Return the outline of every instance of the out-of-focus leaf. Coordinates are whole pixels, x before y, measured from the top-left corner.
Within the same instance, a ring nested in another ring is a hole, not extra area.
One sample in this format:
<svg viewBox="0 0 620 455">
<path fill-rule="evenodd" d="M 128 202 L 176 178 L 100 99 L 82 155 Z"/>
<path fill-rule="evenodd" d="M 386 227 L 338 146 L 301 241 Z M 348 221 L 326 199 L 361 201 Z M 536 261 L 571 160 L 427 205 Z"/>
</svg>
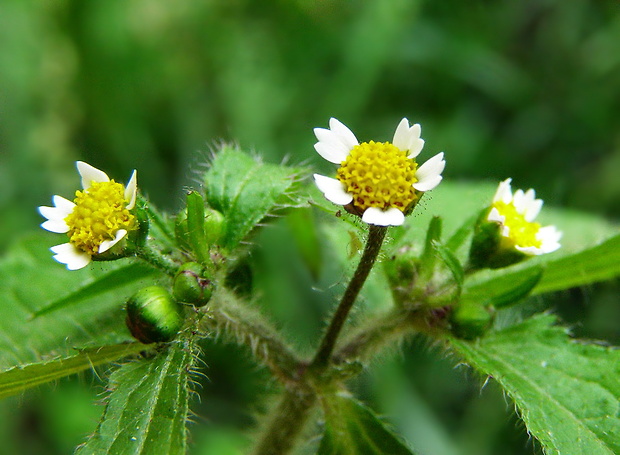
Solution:
<svg viewBox="0 0 620 455">
<path fill-rule="evenodd" d="M 294 199 L 294 190 L 298 177 L 298 170 L 282 166 L 263 163 L 238 149 L 230 147 L 224 147 L 216 155 L 209 170 L 205 175 L 205 186 L 207 203 L 220 212 L 226 217 L 226 228 L 222 242 L 225 247 L 233 249 L 258 224 L 267 216 L 282 208 L 300 203 Z"/>
<path fill-rule="evenodd" d="M 124 319 L 123 303 L 136 290 L 161 278 L 161 274 L 153 269 L 125 260 L 110 262 L 95 262 L 78 271 L 69 271 L 62 265 L 53 260 L 48 249 L 53 244 L 55 236 L 42 234 L 27 237 L 16 243 L 0 262 L 0 314 L 0 369 L 17 365 L 38 362 L 45 358 L 65 357 L 71 355 L 73 347 L 98 346 L 134 341 L 125 326 Z"/>
<path fill-rule="evenodd" d="M 367 407 L 345 392 L 340 392 L 324 397 L 323 404 L 325 415 L 325 432 L 318 451 L 318 455 L 357 455 L 361 454 L 374 455 L 412 455 L 412 451 Z"/>
<path fill-rule="evenodd" d="M 514 400 L 529 432 L 541 442 L 547 454 L 553 455 L 580 454 L 614 455 L 620 452 L 620 351 L 614 348 L 583 343 L 570 339 L 565 329 L 554 325 L 555 317 L 546 314 L 534 317 L 522 323 L 471 342 L 454 339 L 449 340 L 455 350 L 473 367 L 496 380 Z"/>
<path fill-rule="evenodd" d="M 108 387 L 111 391 L 103 418 L 96 432 L 76 453 L 83 455 L 98 454 L 133 455 L 163 454 L 176 455 L 185 454 L 186 444 L 186 430 L 185 426 L 188 415 L 189 385 L 189 376 L 193 359 L 192 348 L 188 340 L 180 340 L 170 344 L 154 358 L 132 362 L 122 366 L 110 376 Z"/>
<path fill-rule="evenodd" d="M 81 350 L 77 355 L 31 364 L 15 367 L 0 373 L 0 399 L 17 394 L 27 389 L 77 373 L 136 353 L 145 349 L 145 346 L 139 343 L 125 343 Z"/>
<path fill-rule="evenodd" d="M 620 234 L 598 245 L 575 254 L 550 261 L 545 264 L 542 276 L 532 291 L 532 295 L 561 290 L 609 279 L 620 276 Z M 484 279 L 475 281 L 464 289 L 464 297 L 471 300 L 480 299 L 485 300 L 490 295 L 501 295 L 508 292 L 515 287 L 514 283 L 526 281 L 528 276 L 532 276 L 540 266 L 535 263 L 533 265 L 515 271 L 503 270 L 491 272 L 484 272 Z"/>
<path fill-rule="evenodd" d="M 419 278 L 422 283 L 425 283 L 432 278 L 435 268 L 437 253 L 434 243 L 440 240 L 442 231 L 442 219 L 438 216 L 434 216 L 431 220 L 427 232 L 423 250 L 420 256 L 420 274 Z"/>
</svg>

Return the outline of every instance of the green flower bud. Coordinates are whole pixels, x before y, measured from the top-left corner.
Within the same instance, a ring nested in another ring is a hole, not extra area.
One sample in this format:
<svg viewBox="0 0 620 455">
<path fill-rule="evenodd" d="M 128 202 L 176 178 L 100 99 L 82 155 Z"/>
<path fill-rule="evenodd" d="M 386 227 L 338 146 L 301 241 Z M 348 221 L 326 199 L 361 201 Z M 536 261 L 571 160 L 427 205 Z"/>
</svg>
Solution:
<svg viewBox="0 0 620 455">
<path fill-rule="evenodd" d="M 220 212 L 209 207 L 205 207 L 205 237 L 208 244 L 214 244 L 218 242 L 221 238 L 224 232 L 225 224 L 225 220 L 224 215 Z"/>
<path fill-rule="evenodd" d="M 205 277 L 205 269 L 199 264 L 192 261 L 181 266 L 174 279 L 173 286 L 173 294 L 175 299 L 180 302 L 192 304 L 196 306 L 203 306 L 208 303 L 212 295 L 214 287 L 213 281 Z"/>
<path fill-rule="evenodd" d="M 126 323 L 132 335 L 141 342 L 147 344 L 157 342 L 166 342 L 172 340 L 183 325 L 184 319 L 181 305 L 172 299 L 167 290 L 159 286 L 150 286 L 139 291 L 129 299 L 126 305 L 127 314 Z"/>
<path fill-rule="evenodd" d="M 225 223 L 225 219 L 222 213 L 209 207 L 205 207 L 204 220 L 205 242 L 209 245 L 216 244 L 221 238 L 224 232 Z M 175 222 L 175 236 L 181 247 L 187 250 L 191 250 L 192 248 L 189 234 L 187 209 L 183 209 L 177 216 Z"/>
<path fill-rule="evenodd" d="M 450 318 L 453 333 L 458 337 L 470 340 L 481 336 L 490 328 L 494 315 L 491 307 L 487 307 L 477 302 L 462 302 L 455 307 L 452 312 Z"/>
</svg>

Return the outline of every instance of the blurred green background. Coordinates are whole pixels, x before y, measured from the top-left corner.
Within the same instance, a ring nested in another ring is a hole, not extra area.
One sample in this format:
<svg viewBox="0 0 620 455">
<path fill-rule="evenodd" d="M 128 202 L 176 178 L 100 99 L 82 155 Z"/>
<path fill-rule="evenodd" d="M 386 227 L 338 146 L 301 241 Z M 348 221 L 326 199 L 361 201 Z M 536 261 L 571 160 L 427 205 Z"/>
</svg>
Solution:
<svg viewBox="0 0 620 455">
<path fill-rule="evenodd" d="M 421 159 L 446 151 L 446 179 L 495 181 L 513 176 L 515 187 L 534 187 L 547 204 L 589 211 L 617 220 L 620 213 L 620 14 L 618 1 L 556 0 L 442 2 L 395 0 L 340 1 L 310 0 L 167 2 L 150 0 L 54 1 L 0 0 L 0 253 L 22 233 L 35 231 L 41 220 L 35 206 L 49 204 L 52 193 L 70 197 L 78 182 L 73 163 L 83 159 L 125 182 L 133 168 L 138 168 L 140 189 L 162 208 L 173 210 L 181 206 L 183 186 L 192 185 L 216 143 L 231 140 L 273 162 L 307 163 L 316 171 L 334 172 L 313 150 L 313 126 L 326 127 L 330 116 L 338 117 L 362 139 L 389 140 L 401 117 L 421 123 L 426 146 Z M 529 454 L 539 451 L 496 386 L 491 383 L 481 391 L 481 381 L 422 340 L 413 340 L 356 382 L 355 388 L 376 409 L 388 417 L 423 455 Z M 94 428 L 102 407 L 93 405 L 103 391 L 103 384 L 94 373 L 4 401 L 0 407 L 0 439 L 7 454 L 67 454 Z M 205 343 L 206 376 L 192 431 L 192 454 L 240 454 L 248 442 L 241 432 L 253 427 L 254 417 L 267 403 L 258 395 L 275 387 L 242 349 Z M 620 342 L 617 282 L 554 295 L 549 305 L 575 327 L 576 334 Z M 266 276 L 280 276 L 283 260 L 296 264 L 285 272 L 288 282 L 311 288 L 312 281 L 294 252 L 265 247 L 252 264 Z M 324 308 L 275 305 L 265 310 L 275 312 L 290 332 L 311 340 L 320 329 Z M 289 235 L 284 227 L 259 239 L 270 247 Z M 278 291 L 302 300 L 288 286 Z"/>
</svg>

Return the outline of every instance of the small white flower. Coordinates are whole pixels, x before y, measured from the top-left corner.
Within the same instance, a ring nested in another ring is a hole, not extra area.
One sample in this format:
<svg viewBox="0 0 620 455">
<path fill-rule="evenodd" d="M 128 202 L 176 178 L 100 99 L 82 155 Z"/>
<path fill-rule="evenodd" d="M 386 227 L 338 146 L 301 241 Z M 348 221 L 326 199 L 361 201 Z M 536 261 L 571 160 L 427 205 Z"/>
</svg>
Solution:
<svg viewBox="0 0 620 455">
<path fill-rule="evenodd" d="M 78 161 L 76 165 L 81 178 L 83 191 L 76 191 L 76 198 L 73 202 L 57 195 L 53 196 L 53 207 L 43 206 L 39 207 L 39 213 L 47 219 L 40 227 L 55 233 L 67 233 L 70 242 L 51 247 L 55 260 L 66 265 L 69 270 L 75 270 L 85 267 L 92 259 L 93 255 L 104 253 L 121 241 L 134 226 L 134 217 L 129 211 L 135 207 L 137 192 L 137 174 L 135 169 L 126 187 L 109 179 L 106 173 L 84 162 Z"/>
<path fill-rule="evenodd" d="M 534 221 L 543 206 L 543 200 L 536 199 L 534 190 L 530 189 L 525 192 L 519 189 L 513 195 L 510 184 L 510 178 L 500 183 L 494 197 L 492 206 L 487 217 L 488 221 L 500 223 L 501 228 L 500 232 L 506 244 L 527 255 L 539 255 L 552 252 L 560 248 L 561 231 L 557 230 L 555 226 L 549 226 L 543 227 Z"/>
<path fill-rule="evenodd" d="M 318 128 L 313 129 L 318 140 L 314 147 L 316 151 L 329 162 L 340 165 L 335 179 L 315 173 L 314 178 L 317 186 L 328 200 L 336 204 L 345 206 L 346 210 L 361 216 L 364 222 L 381 226 L 400 225 L 404 222 L 404 218 L 414 207 L 423 193 L 436 187 L 441 181 L 445 163 L 443 152 L 436 155 L 419 167 L 415 159 L 420 154 L 425 142 L 420 138 L 421 128 L 419 124 L 410 125 L 407 119 L 403 118 L 396 129 L 392 142 L 378 143 L 373 141 L 360 143 L 349 129 L 335 118 L 331 118 L 329 122 L 330 129 Z"/>
</svg>

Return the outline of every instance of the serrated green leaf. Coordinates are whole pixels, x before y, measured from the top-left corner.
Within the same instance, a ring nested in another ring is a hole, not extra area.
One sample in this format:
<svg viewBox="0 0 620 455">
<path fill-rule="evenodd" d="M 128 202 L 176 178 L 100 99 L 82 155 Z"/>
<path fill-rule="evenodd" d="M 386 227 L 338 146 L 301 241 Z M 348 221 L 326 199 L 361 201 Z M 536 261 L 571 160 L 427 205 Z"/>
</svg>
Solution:
<svg viewBox="0 0 620 455">
<path fill-rule="evenodd" d="M 323 404 L 325 415 L 325 432 L 317 455 L 412 455 L 412 451 L 367 407 L 345 392 L 341 392 L 324 397 Z"/>
<path fill-rule="evenodd" d="M 287 167 L 263 163 L 243 152 L 231 147 L 224 147 L 215 157 L 209 170 L 205 176 L 205 186 L 207 201 L 210 206 L 224 214 L 226 221 L 226 228 L 222 242 L 225 247 L 233 249 L 258 224 L 268 215 L 278 208 L 289 206 L 296 202 L 291 200 L 291 193 L 296 182 L 297 171 Z"/>
<path fill-rule="evenodd" d="M 145 346 L 139 343 L 128 343 L 81 350 L 77 355 L 31 364 L 15 367 L 0 373 L 0 399 L 20 393 L 27 389 L 77 373 L 107 363 L 112 362 L 135 353 L 145 350 Z"/>
<path fill-rule="evenodd" d="M 59 242 L 53 235 L 40 234 L 26 237 L 14 244 L 5 257 L 0 260 L 0 314 L 0 369 L 17 365 L 38 362 L 45 358 L 72 355 L 74 347 L 98 346 L 133 341 L 124 323 L 125 316 L 122 308 L 126 299 L 136 290 L 161 278 L 161 273 L 128 260 L 92 264 L 78 271 L 70 271 L 52 259 L 49 247 Z M 43 309 L 55 309 L 42 314 Z"/>
<path fill-rule="evenodd" d="M 103 418 L 93 436 L 76 453 L 80 455 L 103 454 L 126 455 L 142 455 L 157 454 L 180 455 L 185 453 L 186 445 L 186 430 L 185 426 L 188 415 L 189 385 L 189 376 L 193 359 L 192 346 L 188 340 L 180 340 L 170 344 L 154 358 L 131 362 L 122 366 L 110 376 L 109 385 L 110 393 Z"/>
<path fill-rule="evenodd" d="M 471 365 L 486 375 L 494 378 L 514 400 L 529 432 L 541 442 L 547 455 L 568 455 L 583 454 L 612 455 L 620 452 L 620 350 L 603 346 L 579 342 L 570 338 L 565 329 L 553 325 L 556 321 L 552 315 L 539 315 L 520 324 L 492 334 L 474 342 L 452 339 L 451 343 L 455 350 Z"/>
<path fill-rule="evenodd" d="M 532 295 L 561 290 L 609 279 L 620 276 L 620 234 L 594 247 L 578 253 L 547 262 L 544 267 L 544 272 L 538 283 L 532 291 Z M 486 299 L 488 295 L 500 295 L 514 289 L 514 282 L 522 282 L 535 273 L 539 265 L 535 263 L 530 266 L 514 271 L 507 269 L 494 272 L 485 272 L 483 277 L 466 286 L 463 297 L 469 300 Z"/>
</svg>

